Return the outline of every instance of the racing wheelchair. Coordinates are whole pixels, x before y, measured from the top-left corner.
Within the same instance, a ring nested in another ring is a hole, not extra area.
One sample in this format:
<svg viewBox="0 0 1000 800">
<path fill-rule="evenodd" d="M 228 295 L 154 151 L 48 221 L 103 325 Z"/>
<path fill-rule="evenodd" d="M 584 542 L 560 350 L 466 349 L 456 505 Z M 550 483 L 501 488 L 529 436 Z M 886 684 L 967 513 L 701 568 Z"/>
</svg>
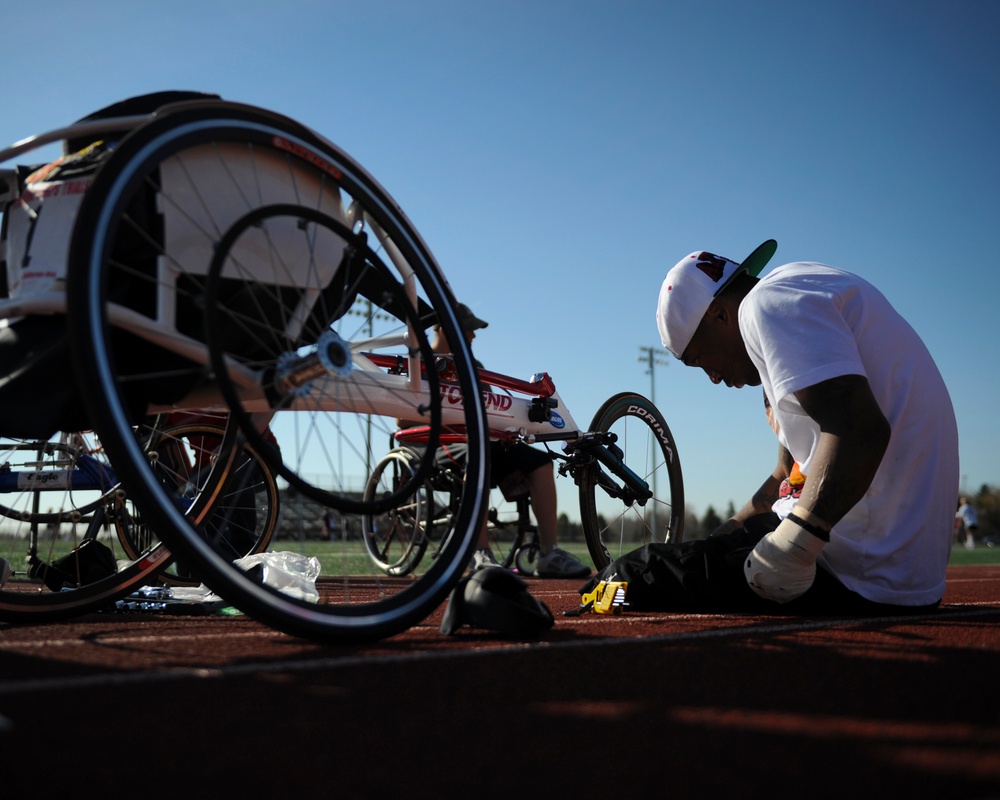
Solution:
<svg viewBox="0 0 1000 800">
<path fill-rule="evenodd" d="M 374 367 L 368 352 L 407 361 L 431 354 L 425 329 L 434 323 L 455 334 L 459 329 L 450 290 L 425 244 L 387 192 L 344 152 L 312 130 L 277 113 L 199 93 L 167 92 L 123 101 L 56 131 L 24 140 L 0 152 L 0 165 L 47 144 L 62 142 L 63 156 L 41 165 L 3 169 L 3 236 L 7 284 L 1 304 L 0 367 L 9 378 L 0 388 L 0 436 L 42 442 L 64 433 L 94 431 L 116 481 L 101 496 L 127 498 L 137 519 L 214 590 L 252 616 L 292 634 L 326 640 L 377 638 L 404 629 L 433 611 L 461 575 L 484 508 L 478 492 L 466 492 L 446 552 L 429 567 L 399 582 L 357 566 L 365 559 L 359 543 L 347 537 L 333 551 L 313 554 L 324 562 L 317 603 L 287 596 L 213 547 L 204 527 L 219 515 L 231 479 L 251 450 L 280 486 L 350 516 L 387 508 L 407 497 L 430 468 L 429 458 L 418 465 L 414 480 L 389 497 L 366 503 L 362 477 L 372 462 L 371 437 L 398 415 L 426 418 L 436 438 L 443 422 L 440 383 L 435 375 L 401 378 Z M 226 426 L 193 482 L 165 480 L 157 441 L 159 421 L 185 413 L 225 415 Z M 468 433 L 472 453 L 463 478 L 474 487 L 486 480 L 484 415 L 476 402 L 449 416 Z M 25 587 L 40 603 L 60 594 L 29 585 L 16 559 L 9 559 L 1 594 L 13 596 Z M 128 560 L 139 581 L 158 572 L 168 551 L 158 547 Z M 475 375 L 468 347 L 456 353 L 459 390 L 475 398 Z"/>
<path fill-rule="evenodd" d="M 681 467 L 673 435 L 659 410 L 647 399 L 630 391 L 613 395 L 599 408 L 586 432 L 579 428 L 548 373 L 537 373 L 528 381 L 479 368 L 483 402 L 487 414 L 490 441 L 506 444 L 544 444 L 562 476 L 571 476 L 578 487 L 582 527 L 592 561 L 599 570 L 627 551 L 648 543 L 682 541 L 684 520 L 684 493 Z M 372 563 L 389 574 L 408 574 L 430 549 L 432 559 L 451 531 L 452 509 L 464 490 L 456 459 L 439 457 L 433 470 L 408 500 L 378 514 L 365 515 L 363 523 L 364 541 Z M 505 499 L 516 504 L 516 518 L 502 520 L 495 509 L 489 510 L 489 542 L 501 565 L 527 575 L 534 574 L 539 553 L 537 529 L 532 523 L 525 487 L 516 483 L 509 487 L 499 487 Z M 376 498 L 412 476 L 414 462 L 427 446 L 427 428 L 413 427 L 395 432 L 396 446 L 373 467 L 366 489 L 366 498 Z M 444 431 L 437 443 L 442 450 L 466 443 L 462 433 Z M 448 357 L 437 356 L 434 368 L 446 377 L 449 373 Z M 562 453 L 547 448 L 552 442 L 563 442 Z"/>
</svg>

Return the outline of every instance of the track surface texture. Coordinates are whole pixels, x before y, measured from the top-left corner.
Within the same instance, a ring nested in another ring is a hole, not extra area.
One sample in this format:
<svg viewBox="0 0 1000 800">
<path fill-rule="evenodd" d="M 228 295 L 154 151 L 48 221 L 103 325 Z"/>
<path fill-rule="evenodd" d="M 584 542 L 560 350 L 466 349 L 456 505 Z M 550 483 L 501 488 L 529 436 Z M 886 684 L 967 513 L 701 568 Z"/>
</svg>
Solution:
<svg viewBox="0 0 1000 800">
<path fill-rule="evenodd" d="M 0 735 L 5 797 L 189 798 L 600 797 L 810 798 L 999 798 L 1000 788 L 1000 567 L 951 567 L 945 603 L 933 614 L 870 619 L 650 614 L 562 616 L 579 605 L 579 581 L 529 580 L 531 593 L 551 607 L 557 624 L 536 643 L 515 642 L 470 627 L 446 637 L 437 630 L 443 609 L 402 635 L 370 644 L 329 646 L 287 636 L 245 617 L 153 614 L 92 614 L 65 624 L 0 626 Z"/>
</svg>

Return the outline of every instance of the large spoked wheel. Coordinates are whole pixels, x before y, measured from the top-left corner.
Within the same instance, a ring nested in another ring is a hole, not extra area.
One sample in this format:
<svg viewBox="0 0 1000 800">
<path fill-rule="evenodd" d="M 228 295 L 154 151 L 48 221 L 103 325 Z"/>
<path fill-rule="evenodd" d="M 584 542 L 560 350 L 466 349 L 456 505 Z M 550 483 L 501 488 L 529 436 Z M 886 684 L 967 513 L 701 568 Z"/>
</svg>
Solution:
<svg viewBox="0 0 1000 800">
<path fill-rule="evenodd" d="M 594 432 L 614 433 L 624 464 L 646 482 L 653 496 L 643 504 L 614 496 L 606 487 L 607 476 L 602 466 L 595 461 L 584 473 L 580 482 L 581 520 L 590 553 L 598 571 L 619 556 L 645 544 L 657 542 L 680 542 L 683 536 L 684 496 L 682 473 L 675 442 L 663 416 L 649 400 L 635 393 L 621 393 L 608 399 L 596 413 L 589 429 Z"/>
<path fill-rule="evenodd" d="M 132 501 L 163 539 L 211 588 L 251 616 L 294 635 L 330 641 L 378 638 L 404 630 L 433 611 L 459 579 L 474 545 L 488 487 L 485 420 L 474 363 L 456 315 L 454 299 L 430 252 L 391 198 L 371 177 L 332 144 L 287 118 L 243 105 L 210 102 L 173 105 L 124 139 L 94 181 L 79 210 L 69 271 L 70 320 L 81 383 L 89 388 L 87 405 Z M 285 546 L 321 562 L 317 604 L 286 594 L 236 567 L 214 550 L 197 531 L 210 514 L 223 478 L 204 482 L 194 503 L 182 509 L 163 490 L 129 431 L 134 419 L 162 409 L 228 410 L 239 429 L 234 447 L 248 442 L 278 479 L 284 513 L 271 550 Z M 404 577 L 387 575 L 372 564 L 361 540 L 361 517 L 403 505 L 420 485 L 435 455 L 433 445 L 414 466 L 411 479 L 389 494 L 365 502 L 366 479 L 399 419 L 428 425 L 432 445 L 445 425 L 462 431 L 470 442 L 463 495 L 454 530 L 440 556 Z M 437 323 L 456 349 L 443 386 L 436 370 L 421 370 L 420 364 L 433 362 L 427 331 Z M 328 542 L 315 534 L 320 519 L 330 509 L 338 514 L 340 534 Z"/>
</svg>

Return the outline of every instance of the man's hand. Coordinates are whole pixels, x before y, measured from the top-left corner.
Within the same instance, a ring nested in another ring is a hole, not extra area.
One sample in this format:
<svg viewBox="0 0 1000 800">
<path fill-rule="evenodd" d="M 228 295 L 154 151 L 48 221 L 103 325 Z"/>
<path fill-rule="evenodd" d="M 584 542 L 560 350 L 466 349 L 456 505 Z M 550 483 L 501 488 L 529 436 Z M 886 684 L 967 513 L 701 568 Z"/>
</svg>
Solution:
<svg viewBox="0 0 1000 800">
<path fill-rule="evenodd" d="M 815 578 L 817 558 L 826 542 L 787 517 L 779 525 L 777 529 L 763 538 L 749 555 L 744 566 L 745 577 L 750 587 L 761 597 L 780 603 L 788 602 L 801 596 L 809 589 Z"/>
</svg>

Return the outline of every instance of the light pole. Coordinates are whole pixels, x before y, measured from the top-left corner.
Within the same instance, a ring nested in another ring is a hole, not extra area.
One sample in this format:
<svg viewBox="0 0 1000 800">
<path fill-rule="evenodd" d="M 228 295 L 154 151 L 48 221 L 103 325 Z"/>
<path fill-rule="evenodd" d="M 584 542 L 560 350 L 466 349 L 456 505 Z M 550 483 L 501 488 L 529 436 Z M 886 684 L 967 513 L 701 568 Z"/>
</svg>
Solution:
<svg viewBox="0 0 1000 800">
<path fill-rule="evenodd" d="M 658 525 L 656 504 L 658 496 L 657 489 L 657 480 L 658 466 L 656 441 L 654 437 L 650 437 L 651 460 L 652 476 L 653 505 L 651 519 L 647 524 L 650 530 L 652 541 L 657 541 L 657 531 Z M 644 347 L 640 346 L 639 350 L 642 355 L 637 359 L 641 362 L 646 362 L 648 366 L 646 374 L 650 375 L 651 387 L 650 401 L 655 407 L 655 365 L 667 366 L 669 362 L 661 356 L 655 347 Z"/>
<path fill-rule="evenodd" d="M 644 354 L 637 360 L 648 363 L 648 368 L 645 373 L 650 375 L 651 383 L 651 390 L 650 401 L 655 405 L 655 365 L 669 366 L 669 362 L 659 354 L 656 348 L 652 347 L 639 347 L 640 352 Z"/>
</svg>

